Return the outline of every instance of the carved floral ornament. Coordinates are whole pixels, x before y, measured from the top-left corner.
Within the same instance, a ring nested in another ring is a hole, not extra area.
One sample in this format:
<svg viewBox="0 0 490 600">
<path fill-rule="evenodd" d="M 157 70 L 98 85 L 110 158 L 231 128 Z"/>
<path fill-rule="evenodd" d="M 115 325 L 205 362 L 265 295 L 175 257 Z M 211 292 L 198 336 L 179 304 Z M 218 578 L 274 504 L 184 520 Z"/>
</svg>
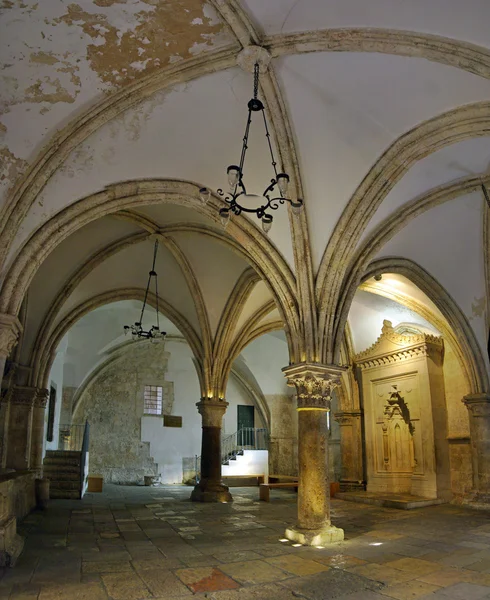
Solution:
<svg viewBox="0 0 490 600">
<path fill-rule="evenodd" d="M 442 337 L 424 333 L 414 330 L 409 332 L 407 328 L 401 333 L 394 329 L 390 321 L 384 320 L 381 334 L 373 345 L 366 350 L 358 354 L 354 357 L 354 361 L 359 368 L 363 369 L 390 364 L 413 358 L 420 356 L 434 356 L 443 352 L 444 346 Z M 393 347 L 388 351 L 386 351 L 386 341 Z"/>
<path fill-rule="evenodd" d="M 298 410 L 313 409 L 328 411 L 330 410 L 331 397 L 335 388 L 340 385 L 340 377 L 345 368 L 341 367 L 302 363 L 302 364 L 289 366 L 283 369 L 289 386 L 296 388 Z"/>
</svg>

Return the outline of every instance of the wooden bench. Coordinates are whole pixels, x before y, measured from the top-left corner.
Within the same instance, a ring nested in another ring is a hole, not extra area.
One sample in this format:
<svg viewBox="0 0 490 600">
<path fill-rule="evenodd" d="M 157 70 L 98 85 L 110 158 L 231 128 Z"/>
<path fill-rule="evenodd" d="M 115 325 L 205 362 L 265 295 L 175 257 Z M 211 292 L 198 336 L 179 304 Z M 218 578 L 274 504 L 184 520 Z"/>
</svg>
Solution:
<svg viewBox="0 0 490 600">
<path fill-rule="evenodd" d="M 270 474 L 268 477 L 268 482 L 271 483 L 296 482 L 298 482 L 298 476 L 281 475 L 275 474 Z"/>
<path fill-rule="evenodd" d="M 292 482 L 274 483 L 264 483 L 260 484 L 259 489 L 259 498 L 261 501 L 270 502 L 270 488 L 293 488 L 297 491 L 299 483 L 296 481 L 290 481 Z"/>
<path fill-rule="evenodd" d="M 236 475 L 222 476 L 222 482 L 230 487 L 238 487 L 257 486 L 265 482 L 265 474 L 250 474 L 248 475 Z"/>
</svg>

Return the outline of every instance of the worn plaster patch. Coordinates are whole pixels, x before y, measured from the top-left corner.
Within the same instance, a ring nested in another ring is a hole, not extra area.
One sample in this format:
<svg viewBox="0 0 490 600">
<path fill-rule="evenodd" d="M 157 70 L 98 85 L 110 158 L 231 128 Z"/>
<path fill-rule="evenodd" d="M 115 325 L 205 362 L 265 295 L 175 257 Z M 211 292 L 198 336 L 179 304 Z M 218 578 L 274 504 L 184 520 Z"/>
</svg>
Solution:
<svg viewBox="0 0 490 600">
<path fill-rule="evenodd" d="M 474 317 L 481 317 L 484 315 L 486 302 L 485 296 L 480 298 L 475 298 L 473 302 L 472 303 L 472 313 Z"/>
<path fill-rule="evenodd" d="M 71 27 L 77 26 L 94 41 L 87 45 L 87 57 L 92 68 L 104 82 L 114 86 L 118 86 L 133 80 L 143 72 L 149 73 L 169 63 L 171 58 L 177 56 L 183 58 L 194 55 L 212 46 L 214 42 L 214 37 L 222 33 L 223 25 L 215 20 L 205 8 L 201 0 L 168 0 L 164 3 L 153 0 L 144 0 L 140 3 L 143 9 L 134 14 L 135 24 L 128 23 L 125 29 L 116 26 L 104 12 L 91 12 L 74 3 L 69 5 L 66 14 L 54 20 L 55 25 L 64 23 Z M 94 0 L 94 7 L 108 8 L 115 4 L 130 4 L 122 0 Z"/>
<path fill-rule="evenodd" d="M 0 189 L 4 188 L 9 188 L 12 182 L 13 182 L 23 173 L 24 173 L 27 167 L 27 161 L 15 156 L 6 146 L 0 148 Z"/>
</svg>

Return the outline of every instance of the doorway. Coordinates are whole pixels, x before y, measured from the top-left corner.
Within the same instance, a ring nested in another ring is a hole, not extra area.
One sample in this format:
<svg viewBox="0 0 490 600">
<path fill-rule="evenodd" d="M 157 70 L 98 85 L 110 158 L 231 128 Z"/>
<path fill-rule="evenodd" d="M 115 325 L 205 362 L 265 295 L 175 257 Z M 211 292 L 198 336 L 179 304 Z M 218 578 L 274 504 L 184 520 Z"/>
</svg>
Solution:
<svg viewBox="0 0 490 600">
<path fill-rule="evenodd" d="M 237 441 L 238 445 L 255 447 L 254 413 L 254 406 L 244 405 L 237 405 Z"/>
</svg>

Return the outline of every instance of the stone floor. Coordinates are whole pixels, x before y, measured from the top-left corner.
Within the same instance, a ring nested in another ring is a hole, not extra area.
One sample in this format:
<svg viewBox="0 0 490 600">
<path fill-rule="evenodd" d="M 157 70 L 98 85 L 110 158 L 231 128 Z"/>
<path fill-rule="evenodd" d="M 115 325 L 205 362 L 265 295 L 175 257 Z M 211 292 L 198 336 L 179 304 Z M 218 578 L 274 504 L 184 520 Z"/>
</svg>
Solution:
<svg viewBox="0 0 490 600">
<path fill-rule="evenodd" d="M 273 491 L 270 503 L 258 503 L 258 488 L 233 488 L 234 504 L 194 504 L 189 501 L 190 488 L 171 486 L 155 488 L 107 486 L 103 494 L 87 494 L 83 501 L 52 501 L 46 511 L 33 513 L 21 524 L 20 531 L 26 538 L 25 550 L 14 569 L 2 570 L 0 582 L 0 598 L 15 600 L 133 600 L 151 598 L 184 600 L 193 596 L 215 600 L 281 600 L 299 598 L 311 600 L 385 600 L 389 599 L 470 600 L 490 598 L 490 513 L 444 505 L 404 511 L 333 500 L 333 521 L 345 529 L 346 541 L 324 548 L 297 547 L 282 538 L 285 527 L 293 522 L 296 510 L 296 494 L 285 490 Z"/>
</svg>

